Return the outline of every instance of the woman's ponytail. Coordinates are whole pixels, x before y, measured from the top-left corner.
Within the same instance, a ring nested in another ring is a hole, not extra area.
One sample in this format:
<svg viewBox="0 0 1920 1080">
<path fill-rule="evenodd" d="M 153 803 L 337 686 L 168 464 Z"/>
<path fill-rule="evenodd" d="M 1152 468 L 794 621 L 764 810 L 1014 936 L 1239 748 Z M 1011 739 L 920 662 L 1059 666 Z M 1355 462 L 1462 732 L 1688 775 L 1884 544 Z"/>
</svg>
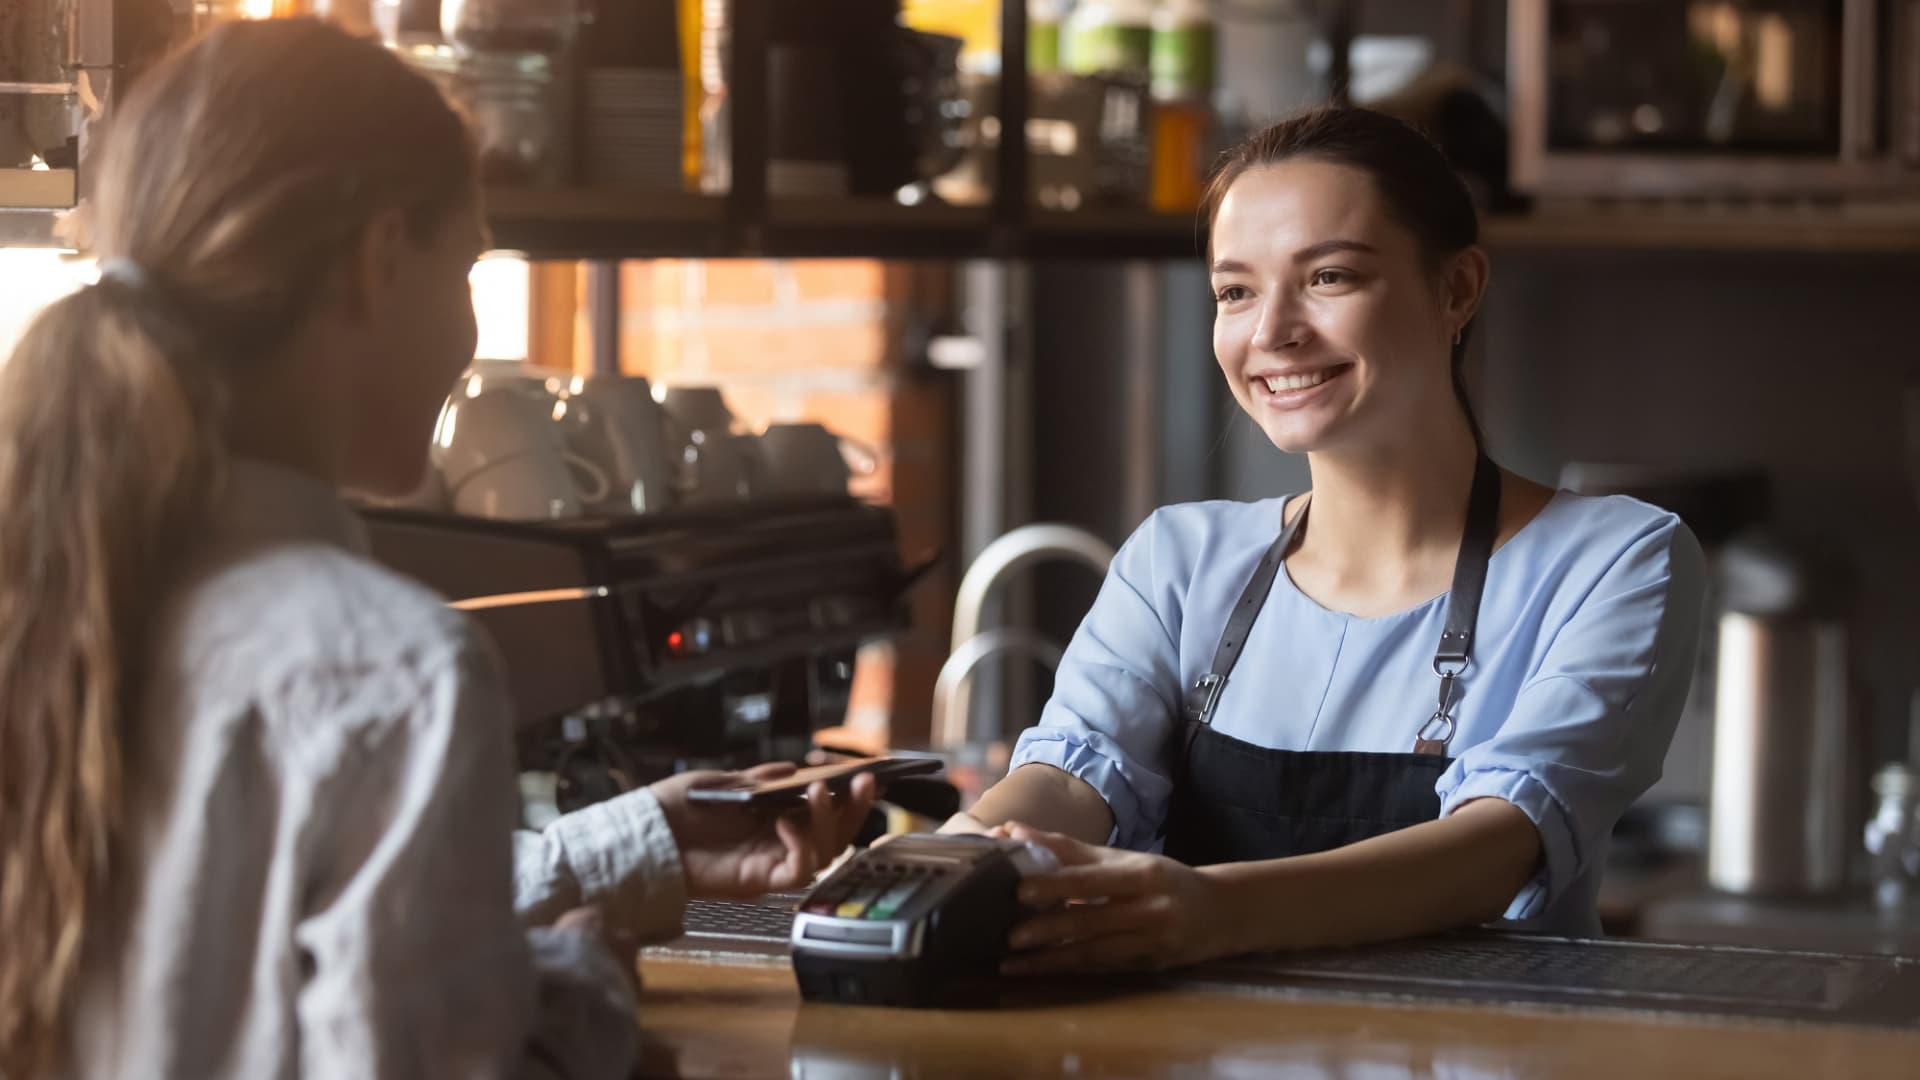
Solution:
<svg viewBox="0 0 1920 1080">
<path fill-rule="evenodd" d="M 50 1043 L 80 971 L 81 948 L 120 828 L 124 734 L 121 728 L 153 603 L 191 523 L 201 516 L 221 465 L 216 381 L 184 355 L 169 355 L 166 320 L 137 288 L 109 279 L 58 302 L 38 316 L 0 373 L 0 923 L 7 931 L 5 964 L 0 964 L 0 1076 L 40 1075 L 58 1052 Z"/>
</svg>

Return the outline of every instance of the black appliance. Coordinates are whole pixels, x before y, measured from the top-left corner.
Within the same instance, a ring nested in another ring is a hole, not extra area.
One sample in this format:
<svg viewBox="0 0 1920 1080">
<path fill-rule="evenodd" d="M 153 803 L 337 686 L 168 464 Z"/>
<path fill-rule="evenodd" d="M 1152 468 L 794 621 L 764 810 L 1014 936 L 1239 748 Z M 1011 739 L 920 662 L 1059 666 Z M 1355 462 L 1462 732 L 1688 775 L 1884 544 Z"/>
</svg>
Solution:
<svg viewBox="0 0 1920 1080">
<path fill-rule="evenodd" d="M 858 646 L 896 633 L 907 624 L 906 592 L 919 574 L 902 566 L 891 512 L 844 496 L 819 496 L 679 509 L 627 518 L 510 522 L 392 509 L 362 509 L 375 559 L 434 588 L 482 624 L 500 651 L 516 712 L 521 769 L 560 773 L 562 811 L 688 767 L 732 767 L 803 757 L 816 730 L 844 722 Z"/>
</svg>

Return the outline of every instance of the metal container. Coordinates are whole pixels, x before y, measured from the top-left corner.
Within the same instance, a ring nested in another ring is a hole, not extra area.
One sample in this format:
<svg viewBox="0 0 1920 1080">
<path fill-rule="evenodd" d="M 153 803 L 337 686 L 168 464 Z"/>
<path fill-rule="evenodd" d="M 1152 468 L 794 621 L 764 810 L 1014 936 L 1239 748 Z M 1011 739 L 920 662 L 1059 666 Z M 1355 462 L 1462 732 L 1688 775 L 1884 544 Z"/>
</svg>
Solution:
<svg viewBox="0 0 1920 1080">
<path fill-rule="evenodd" d="M 1776 544 L 1751 544 L 1728 550 L 1726 609 L 1719 621 L 1708 845 L 1708 880 L 1715 889 L 1744 895 L 1798 897 L 1832 895 L 1845 887 L 1858 833 L 1850 824 L 1858 751 L 1849 690 L 1848 630 L 1833 605 L 1838 587 Z"/>
</svg>

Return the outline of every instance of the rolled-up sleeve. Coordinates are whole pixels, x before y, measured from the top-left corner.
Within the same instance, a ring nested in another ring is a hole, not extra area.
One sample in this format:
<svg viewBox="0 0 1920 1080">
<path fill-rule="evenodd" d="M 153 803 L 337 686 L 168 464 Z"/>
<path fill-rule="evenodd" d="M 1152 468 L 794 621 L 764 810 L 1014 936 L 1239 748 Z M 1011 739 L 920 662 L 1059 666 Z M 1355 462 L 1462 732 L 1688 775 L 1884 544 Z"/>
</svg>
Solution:
<svg viewBox="0 0 1920 1080">
<path fill-rule="evenodd" d="M 1109 844 L 1144 851 L 1155 841 L 1172 787 L 1163 759 L 1179 701 L 1178 645 L 1165 617 L 1148 598 L 1157 591 L 1153 562 L 1156 516 L 1145 522 L 1118 552 L 1095 601 L 1064 654 L 1051 697 L 1037 725 L 1022 733 L 1012 757 L 1011 767 L 1035 763 L 1053 766 L 1088 783 L 1106 800 L 1115 821 Z"/>
<path fill-rule="evenodd" d="M 1436 785 L 1445 815 L 1476 798 L 1498 798 L 1522 810 L 1538 829 L 1542 851 L 1539 869 L 1511 902 L 1504 918 L 1523 921 L 1542 914 L 1603 859 L 1608 836 L 1624 810 L 1657 780 L 1691 683 L 1703 612 L 1704 562 L 1696 540 L 1677 519 L 1666 517 L 1633 540 L 1571 610 L 1495 736 L 1464 751 Z"/>
<path fill-rule="evenodd" d="M 659 802 L 650 790 L 643 788 L 562 816 L 540 833 L 523 830 L 514 833 L 515 904 L 523 923 L 534 927 L 549 924 L 570 908 L 590 903 L 602 906 L 611 922 L 644 940 L 661 940 L 679 933 L 687 899 L 678 847 Z"/>
</svg>

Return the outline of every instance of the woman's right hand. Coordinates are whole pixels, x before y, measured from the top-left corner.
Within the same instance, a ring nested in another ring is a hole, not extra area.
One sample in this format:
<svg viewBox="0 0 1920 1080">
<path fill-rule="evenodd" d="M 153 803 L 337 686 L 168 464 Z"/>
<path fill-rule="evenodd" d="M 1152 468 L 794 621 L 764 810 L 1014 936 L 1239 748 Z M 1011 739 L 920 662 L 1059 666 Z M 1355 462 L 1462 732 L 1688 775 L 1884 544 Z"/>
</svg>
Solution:
<svg viewBox="0 0 1920 1080">
<path fill-rule="evenodd" d="M 939 834 L 962 834 L 985 835 L 991 832 L 991 828 L 969 813 L 962 811 L 953 815 L 935 831 Z"/>
<path fill-rule="evenodd" d="M 935 834 L 958 834 L 989 835 L 993 834 L 993 830 L 969 814 L 963 811 L 953 815 L 935 830 Z M 890 833 L 878 837 L 874 840 L 872 846 L 877 848 L 893 841 L 899 834 Z"/>
</svg>

